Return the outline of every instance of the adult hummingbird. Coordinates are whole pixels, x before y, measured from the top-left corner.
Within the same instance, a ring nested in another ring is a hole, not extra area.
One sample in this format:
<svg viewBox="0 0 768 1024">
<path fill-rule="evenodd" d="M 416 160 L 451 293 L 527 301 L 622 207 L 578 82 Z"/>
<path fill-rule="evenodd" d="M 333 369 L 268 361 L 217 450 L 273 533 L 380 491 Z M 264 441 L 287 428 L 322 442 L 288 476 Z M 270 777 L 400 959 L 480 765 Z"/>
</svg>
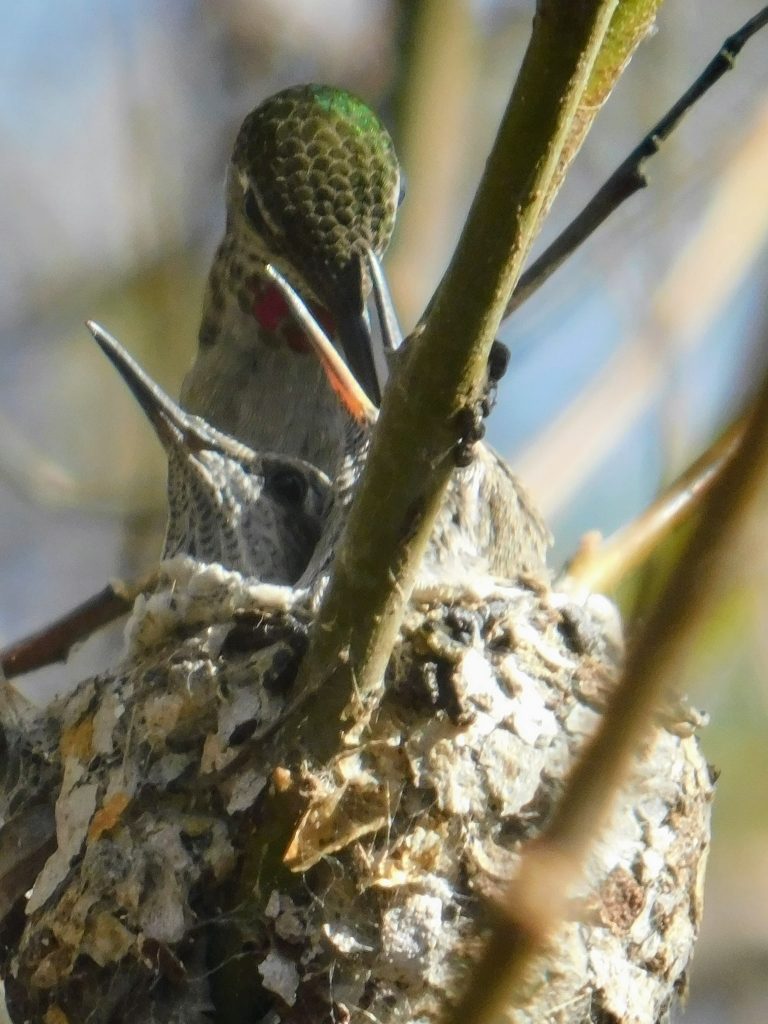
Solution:
<svg viewBox="0 0 768 1024">
<path fill-rule="evenodd" d="M 345 91 L 321 85 L 301 85 L 283 90 L 265 101 L 246 118 L 238 134 L 227 173 L 225 235 L 217 251 L 208 280 L 196 359 L 184 382 L 181 397 L 183 406 L 257 451 L 269 450 L 309 461 L 333 478 L 344 453 L 344 416 L 318 362 L 278 288 L 265 273 L 266 264 L 272 264 L 304 299 L 373 401 L 378 403 L 386 370 L 381 352 L 371 343 L 365 306 L 371 283 L 364 257 L 368 249 L 380 258 L 392 235 L 400 192 L 400 172 L 392 141 L 381 122 L 365 103 Z"/>
<path fill-rule="evenodd" d="M 100 326 L 89 320 L 90 332 L 127 384 L 150 421 L 168 456 L 168 522 L 162 557 L 186 554 L 207 563 L 217 563 L 263 582 L 293 585 L 303 572 L 315 548 L 331 504 L 331 486 L 325 474 L 306 462 L 279 454 L 257 452 L 215 428 L 201 418 L 184 412 L 142 369 L 123 347 Z"/>
</svg>

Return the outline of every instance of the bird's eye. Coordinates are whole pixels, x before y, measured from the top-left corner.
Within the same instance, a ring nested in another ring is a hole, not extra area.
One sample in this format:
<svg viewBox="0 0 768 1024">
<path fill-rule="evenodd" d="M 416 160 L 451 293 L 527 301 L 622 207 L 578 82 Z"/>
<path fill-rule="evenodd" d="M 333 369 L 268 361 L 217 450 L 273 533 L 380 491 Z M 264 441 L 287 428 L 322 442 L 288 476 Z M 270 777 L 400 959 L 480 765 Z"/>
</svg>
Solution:
<svg viewBox="0 0 768 1024">
<path fill-rule="evenodd" d="M 307 495 L 308 485 L 305 477 L 300 471 L 290 468 L 282 467 L 274 469 L 267 474 L 265 482 L 270 493 L 281 503 L 288 506 L 297 506 L 303 503 Z"/>
<path fill-rule="evenodd" d="M 263 236 L 268 233 L 268 227 L 253 189 L 248 186 L 245 191 L 243 203 L 243 211 L 246 218 L 250 225 L 258 234 Z"/>
</svg>

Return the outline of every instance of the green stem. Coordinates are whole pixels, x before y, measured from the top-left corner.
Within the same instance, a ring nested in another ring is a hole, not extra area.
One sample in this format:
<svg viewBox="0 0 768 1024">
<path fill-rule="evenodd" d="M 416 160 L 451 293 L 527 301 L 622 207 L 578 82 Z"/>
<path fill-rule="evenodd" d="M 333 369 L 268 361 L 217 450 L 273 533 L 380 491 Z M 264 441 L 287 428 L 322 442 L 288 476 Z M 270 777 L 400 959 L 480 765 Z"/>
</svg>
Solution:
<svg viewBox="0 0 768 1024">
<path fill-rule="evenodd" d="M 322 762 L 339 747 L 346 709 L 354 706 L 357 719 L 377 693 L 453 466 L 452 453 L 460 439 L 459 416 L 480 392 L 489 353 L 503 311 L 528 252 L 582 96 L 616 6 L 616 0 L 594 0 L 582 3 L 540 1 L 528 50 L 454 258 L 438 290 L 424 327 L 407 347 L 407 354 L 388 387 L 361 488 L 354 504 L 299 682 L 304 696 L 322 689 L 323 716 L 307 718 L 302 706 L 289 720 L 283 734 L 298 739 L 303 755 Z"/>
</svg>

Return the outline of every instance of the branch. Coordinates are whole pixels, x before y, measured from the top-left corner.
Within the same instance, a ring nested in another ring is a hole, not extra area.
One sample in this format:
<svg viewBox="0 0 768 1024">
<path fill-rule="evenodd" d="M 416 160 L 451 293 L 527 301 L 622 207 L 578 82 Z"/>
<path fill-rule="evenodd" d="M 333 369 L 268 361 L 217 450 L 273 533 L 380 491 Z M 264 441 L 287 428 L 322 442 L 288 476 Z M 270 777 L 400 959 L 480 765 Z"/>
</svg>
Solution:
<svg viewBox="0 0 768 1024">
<path fill-rule="evenodd" d="M 137 596 L 151 584 L 154 572 L 129 582 L 112 581 L 100 591 L 51 623 L 0 650 L 0 670 L 6 681 L 60 661 L 65 661 L 75 645 L 91 636 L 94 632 L 130 611 Z"/>
<path fill-rule="evenodd" d="M 538 224 L 544 197 L 548 194 L 579 104 L 616 3 L 609 0 L 595 0 L 577 5 L 540 2 L 526 56 L 455 256 L 440 286 L 420 335 L 412 340 L 388 388 L 363 479 L 350 516 L 301 675 L 299 703 L 322 686 L 324 715 L 308 722 L 300 711 L 290 716 L 285 733 L 299 738 L 306 753 L 323 760 L 337 749 L 345 710 L 353 701 L 365 702 L 380 684 L 437 513 L 454 466 L 451 454 L 460 440 L 460 413 L 479 395 L 490 349 L 504 308 Z"/>
<path fill-rule="evenodd" d="M 635 519 L 619 529 L 604 541 L 595 543 L 588 534 L 564 571 L 560 585 L 568 589 L 575 587 L 590 592 L 607 592 L 613 589 L 631 572 L 639 566 L 658 549 L 659 545 L 676 527 L 690 519 L 720 479 L 744 436 L 745 418 L 741 417 L 650 505 Z"/>
<path fill-rule="evenodd" d="M 729 37 L 693 84 L 654 126 L 607 180 L 584 208 L 521 277 L 504 314 L 504 320 L 533 295 L 589 236 L 629 197 L 649 185 L 644 166 L 655 155 L 689 110 L 728 71 L 732 69 L 741 50 L 748 40 L 768 23 L 768 5 Z"/>
</svg>

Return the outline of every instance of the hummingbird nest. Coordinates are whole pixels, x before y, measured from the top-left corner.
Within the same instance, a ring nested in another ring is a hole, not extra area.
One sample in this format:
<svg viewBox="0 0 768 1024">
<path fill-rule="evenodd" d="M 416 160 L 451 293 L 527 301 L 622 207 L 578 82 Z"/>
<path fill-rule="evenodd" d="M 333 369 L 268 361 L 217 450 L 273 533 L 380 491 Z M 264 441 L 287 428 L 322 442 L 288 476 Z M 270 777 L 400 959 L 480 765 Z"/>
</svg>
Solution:
<svg viewBox="0 0 768 1024">
<path fill-rule="evenodd" d="M 42 713 L 14 760 L 38 767 L 4 786 L 3 833 L 32 808 L 55 820 L 30 893 L 5 906 L 2 942 L 7 1001 L 13 1021 L 142 1023 L 242 1020 L 287 1024 L 437 1021 L 463 989 L 487 935 L 488 906 L 514 873 L 522 846 L 544 828 L 572 763 L 598 723 L 620 659 L 620 630 L 614 606 L 597 596 L 579 604 L 532 577 L 504 585 L 481 579 L 415 593 L 372 717 L 347 723 L 345 743 L 327 763 L 285 768 L 276 725 L 290 701 L 312 617 L 305 593 L 285 587 L 254 585 L 237 574 L 179 557 L 162 564 L 157 590 L 138 601 L 126 630 L 126 651 L 115 670 L 89 680 Z M 697 716 L 678 709 L 659 721 L 592 855 L 572 912 L 529 985 L 527 1010 L 510 1012 L 510 1022 L 662 1022 L 684 984 L 699 924 L 712 783 L 694 733 Z M 303 798 L 287 842 L 249 872 L 264 810 L 277 791 L 293 788 Z M 227 996 L 248 1001 L 245 1014 L 226 1015 Z M 308 718 L 323 716 L 322 690 L 304 708 Z"/>
</svg>

